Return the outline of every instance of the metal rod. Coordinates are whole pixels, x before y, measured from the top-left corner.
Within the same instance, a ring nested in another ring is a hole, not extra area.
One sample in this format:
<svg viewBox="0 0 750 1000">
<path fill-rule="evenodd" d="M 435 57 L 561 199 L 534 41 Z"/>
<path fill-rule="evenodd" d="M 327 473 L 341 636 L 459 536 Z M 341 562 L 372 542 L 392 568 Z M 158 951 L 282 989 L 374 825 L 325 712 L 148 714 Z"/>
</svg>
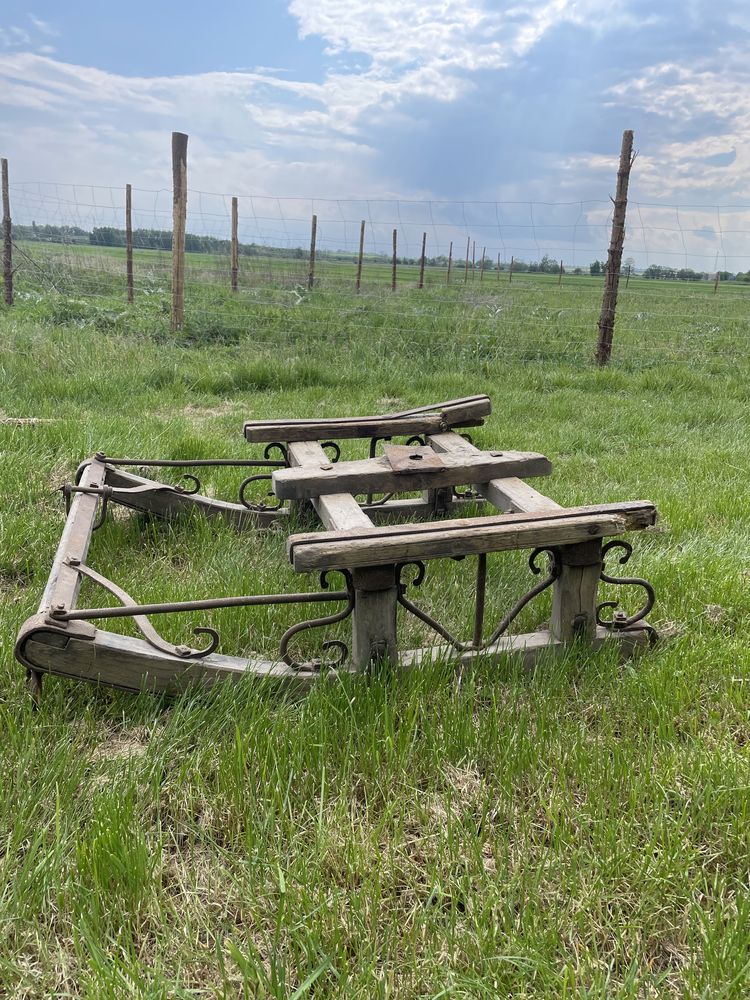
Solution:
<svg viewBox="0 0 750 1000">
<path fill-rule="evenodd" d="M 232 607 L 259 606 L 278 604 L 309 603 L 323 603 L 349 600 L 348 591 L 332 591 L 328 592 L 242 596 L 182 602 L 176 602 L 135 605 L 125 605 L 120 607 L 79 609 L 74 611 L 61 613 L 53 610 L 50 615 L 59 622 L 127 617 L 138 615 L 148 615 L 174 613 Z"/>
<path fill-rule="evenodd" d="M 478 557 L 477 566 L 476 603 L 473 640 L 473 645 L 478 649 L 481 645 L 482 641 L 483 625 L 485 608 L 487 565 L 487 557 L 486 553 L 480 553 Z"/>
<path fill-rule="evenodd" d="M 113 465 L 152 467 L 199 467 L 222 466 L 253 467 L 284 467 L 285 463 L 281 461 L 258 460 L 218 459 L 168 460 L 152 460 L 112 458 L 103 454 L 97 460 Z"/>
</svg>

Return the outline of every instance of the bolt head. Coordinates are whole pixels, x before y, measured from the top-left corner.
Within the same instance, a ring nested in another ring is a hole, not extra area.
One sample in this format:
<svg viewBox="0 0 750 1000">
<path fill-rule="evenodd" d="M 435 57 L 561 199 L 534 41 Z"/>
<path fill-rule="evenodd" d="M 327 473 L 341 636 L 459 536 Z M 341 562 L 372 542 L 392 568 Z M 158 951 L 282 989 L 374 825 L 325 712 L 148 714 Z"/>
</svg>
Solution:
<svg viewBox="0 0 750 1000">
<path fill-rule="evenodd" d="M 333 465 L 331 464 L 321 464 L 320 468 L 324 471 L 329 471 L 333 469 Z"/>
<path fill-rule="evenodd" d="M 177 656 L 185 657 L 189 655 L 191 651 L 190 647 L 183 645 L 175 646 L 175 652 Z"/>
<path fill-rule="evenodd" d="M 80 565 L 81 561 L 80 558 L 76 557 L 70 557 L 68 560 L 68 564 L 71 566 L 76 566 Z"/>
<path fill-rule="evenodd" d="M 490 454 L 493 457 L 501 457 L 503 456 L 503 452 L 501 451 L 491 451 Z"/>
</svg>

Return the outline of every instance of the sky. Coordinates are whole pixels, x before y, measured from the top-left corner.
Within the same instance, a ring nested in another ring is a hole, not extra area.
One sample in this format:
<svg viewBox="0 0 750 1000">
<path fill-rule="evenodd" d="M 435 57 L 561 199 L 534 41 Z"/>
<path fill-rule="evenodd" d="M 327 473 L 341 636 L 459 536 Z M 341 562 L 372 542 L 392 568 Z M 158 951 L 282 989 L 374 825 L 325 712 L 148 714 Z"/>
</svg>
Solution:
<svg viewBox="0 0 750 1000">
<path fill-rule="evenodd" d="M 416 254 L 421 230 L 428 231 L 428 253 L 447 252 L 447 242 L 487 244 L 488 256 L 539 258 L 545 251 L 577 265 L 604 254 L 622 130 L 633 128 L 638 155 L 633 168 L 626 248 L 640 266 L 653 262 L 700 268 L 750 269 L 750 68 L 750 4 L 745 0 L 616 0 L 228 0 L 216 5 L 194 2 L 4 0 L 0 12 L 0 154 L 9 159 L 15 221 L 122 224 L 122 188 L 133 184 L 137 224 L 167 227 L 171 208 L 170 132 L 189 133 L 189 229 L 225 235 L 230 195 L 240 196 L 241 239 L 302 244 L 312 210 L 318 213 L 323 246 L 354 246 L 360 217 L 368 222 L 368 247 L 385 250 L 395 225 L 406 248 Z"/>
</svg>

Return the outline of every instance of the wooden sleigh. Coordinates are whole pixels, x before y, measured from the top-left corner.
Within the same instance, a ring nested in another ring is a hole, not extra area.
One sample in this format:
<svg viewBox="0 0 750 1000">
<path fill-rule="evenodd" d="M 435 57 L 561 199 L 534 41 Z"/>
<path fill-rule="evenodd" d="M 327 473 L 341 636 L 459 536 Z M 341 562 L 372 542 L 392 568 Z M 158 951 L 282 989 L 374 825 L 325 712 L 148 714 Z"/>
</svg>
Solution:
<svg viewBox="0 0 750 1000">
<path fill-rule="evenodd" d="M 79 467 L 75 483 L 63 486 L 69 510 L 39 612 L 22 626 L 16 645 L 16 658 L 26 667 L 33 696 L 39 698 L 43 673 L 49 673 L 130 690 L 179 690 L 192 683 L 260 676 L 305 687 L 322 674 L 365 670 L 378 661 L 411 668 L 427 660 L 451 656 L 464 665 L 478 658 L 520 657 L 528 664 L 577 640 L 593 646 L 616 642 L 625 655 L 655 640 L 655 632 L 645 619 L 655 600 L 652 588 L 644 579 L 608 576 L 604 561 L 613 550 L 625 564 L 632 547 L 616 536 L 653 526 L 657 515 L 653 503 L 642 501 L 564 508 L 531 487 L 524 479 L 548 475 L 552 467 L 544 455 L 511 451 L 481 451 L 457 430 L 481 425 L 491 410 L 490 398 L 480 395 L 384 416 L 247 422 L 243 432 L 248 443 L 265 445 L 263 458 L 179 461 L 119 459 L 99 453 Z M 191 511 L 225 519 L 243 531 L 285 521 L 295 506 L 311 505 L 323 530 L 289 535 L 287 549 L 293 572 L 321 574 L 321 590 L 142 605 L 86 563 L 93 533 L 104 521 L 110 503 L 162 518 Z M 150 618 L 186 611 L 282 604 L 325 605 L 329 613 L 293 625 L 281 636 L 276 659 L 248 659 L 219 652 L 219 635 L 213 628 L 193 629 L 208 640 L 203 646 L 174 645 L 161 637 Z M 457 637 L 412 599 L 433 560 L 476 557 L 473 630 L 466 638 Z M 529 566 L 538 580 L 491 630 L 485 627 L 488 554 L 511 550 L 530 550 Z M 242 481 L 239 504 L 201 495 L 199 480 L 190 471 L 191 489 L 163 484 L 144 475 L 148 468 L 217 466 L 263 469 Z M 335 650 L 336 660 L 296 662 L 289 643 L 300 632 L 351 619 L 351 642 L 325 641 L 322 649 Z M 531 633 L 509 634 L 510 625 L 527 605 L 548 588 L 553 591 L 550 625 Z M 630 616 L 611 601 L 598 602 L 599 581 L 639 587 L 645 595 L 644 607 Z M 434 646 L 403 650 L 397 629 L 397 608 L 419 619 L 437 638 Z M 120 601 L 119 607 L 77 608 L 82 579 L 91 579 Z M 340 462 L 339 440 L 369 439 L 369 458 Z M 270 478 L 275 504 L 254 503 L 244 496 L 249 483 Z M 107 620 L 130 617 L 142 635 L 134 638 L 105 630 Z M 460 516 L 483 501 L 499 512 L 489 516 Z M 342 580 L 339 590 L 329 588 L 329 574 Z"/>
</svg>

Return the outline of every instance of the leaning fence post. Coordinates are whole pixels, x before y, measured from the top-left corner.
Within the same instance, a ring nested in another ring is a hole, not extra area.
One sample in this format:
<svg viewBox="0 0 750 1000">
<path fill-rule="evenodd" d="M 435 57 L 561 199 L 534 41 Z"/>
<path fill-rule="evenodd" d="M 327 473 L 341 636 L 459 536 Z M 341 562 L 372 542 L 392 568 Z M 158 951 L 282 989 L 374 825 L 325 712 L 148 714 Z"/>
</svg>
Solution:
<svg viewBox="0 0 750 1000">
<path fill-rule="evenodd" d="M 468 280 L 469 257 L 470 243 L 470 238 L 471 237 L 467 238 L 467 243 L 465 263 L 464 284 L 466 284 Z"/>
<path fill-rule="evenodd" d="M 238 291 L 238 258 L 239 254 L 238 241 L 238 197 L 232 197 L 231 206 L 231 261 L 230 265 L 231 271 L 231 289 L 234 294 Z"/>
<path fill-rule="evenodd" d="M 3 215 L 2 219 L 3 235 L 3 259 L 4 293 L 5 303 L 10 306 L 14 300 L 13 295 L 12 244 L 12 227 L 10 211 L 8 160 L 4 158 L 0 161 L 2 178 L 2 201 Z"/>
<path fill-rule="evenodd" d="M 133 304 L 134 298 L 133 244 L 132 217 L 132 188 L 130 184 L 126 184 L 125 199 L 125 230 L 126 252 L 126 269 L 127 299 L 128 303 Z"/>
<path fill-rule="evenodd" d="M 632 152 L 633 138 L 633 130 L 625 130 L 623 133 L 613 215 L 611 235 L 601 312 L 598 326 L 599 332 L 596 356 L 597 363 L 602 366 L 609 362 L 611 355 L 617 297 L 623 246 L 628 187 L 630 173 L 635 157 Z"/>
<path fill-rule="evenodd" d="M 188 135 L 173 131 L 172 136 L 173 201 L 172 270 L 172 301 L 171 328 L 173 332 L 182 328 L 184 320 L 184 288 L 186 213 L 187 207 L 187 153 Z"/>
<path fill-rule="evenodd" d="M 395 292 L 397 280 L 397 229 L 394 227 L 392 234 L 392 265 L 391 286 L 391 290 Z"/>
<path fill-rule="evenodd" d="M 452 265 L 452 259 L 453 241 L 450 242 L 448 261 L 448 265 L 446 283 L 450 284 L 451 273 Z"/>
<path fill-rule="evenodd" d="M 480 264 L 480 282 L 484 281 L 483 280 L 484 268 L 485 263 L 486 245 L 482 252 L 482 256 Z"/>
<path fill-rule="evenodd" d="M 317 224 L 317 215 L 313 213 L 311 225 L 311 237 L 309 261 L 308 288 L 313 289 L 315 278 L 315 258 L 316 246 Z"/>
<path fill-rule="evenodd" d="M 720 272 L 717 270 L 715 277 L 714 286 L 714 293 L 717 293 L 720 279 Z"/>
<path fill-rule="evenodd" d="M 424 283 L 425 257 L 426 243 L 426 232 L 423 232 L 422 245 L 420 262 L 419 283 L 418 285 L 419 289 L 423 289 Z"/>
<path fill-rule="evenodd" d="M 359 293 L 361 288 L 361 281 L 365 232 L 365 220 L 361 221 L 357 268 L 356 277 L 356 292 Z"/>
<path fill-rule="evenodd" d="M 476 280 L 475 279 L 475 259 L 476 241 L 473 241 L 472 246 L 472 260 L 471 265 L 472 277 L 472 281 Z"/>
</svg>

